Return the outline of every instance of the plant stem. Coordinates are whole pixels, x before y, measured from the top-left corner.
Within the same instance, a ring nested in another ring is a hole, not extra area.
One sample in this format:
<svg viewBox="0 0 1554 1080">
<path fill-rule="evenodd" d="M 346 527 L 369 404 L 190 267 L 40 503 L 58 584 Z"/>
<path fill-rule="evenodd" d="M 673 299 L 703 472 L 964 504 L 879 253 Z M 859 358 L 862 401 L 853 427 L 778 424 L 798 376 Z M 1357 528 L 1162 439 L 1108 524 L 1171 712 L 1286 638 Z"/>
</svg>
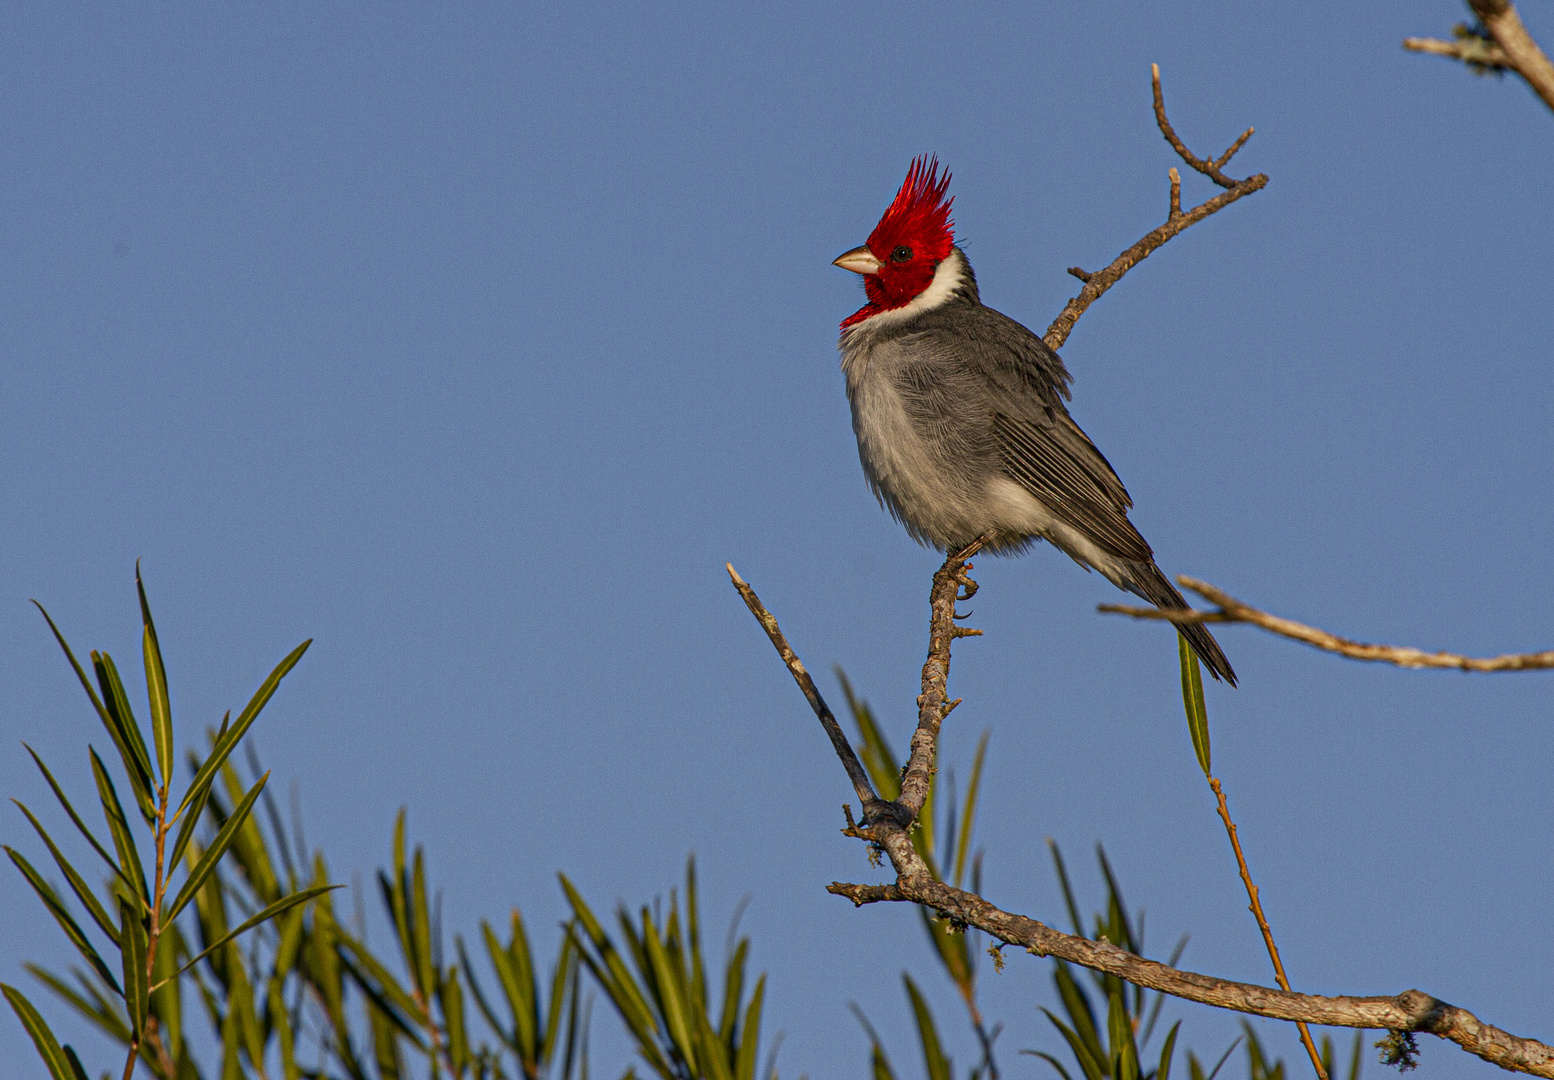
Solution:
<svg viewBox="0 0 1554 1080">
<path fill-rule="evenodd" d="M 1273 964 L 1278 985 L 1287 992 L 1291 990 L 1278 949 L 1260 903 L 1259 891 L 1252 879 L 1239 842 L 1237 828 L 1229 814 L 1227 800 L 1218 777 L 1209 776 L 1209 784 L 1217 799 L 1218 812 L 1226 828 L 1237 862 L 1240 875 L 1250 901 L 1249 909 L 1254 916 Z M 1306 1023 L 1297 1021 L 1300 1036 L 1319 1080 L 1329 1079 Z"/>
</svg>

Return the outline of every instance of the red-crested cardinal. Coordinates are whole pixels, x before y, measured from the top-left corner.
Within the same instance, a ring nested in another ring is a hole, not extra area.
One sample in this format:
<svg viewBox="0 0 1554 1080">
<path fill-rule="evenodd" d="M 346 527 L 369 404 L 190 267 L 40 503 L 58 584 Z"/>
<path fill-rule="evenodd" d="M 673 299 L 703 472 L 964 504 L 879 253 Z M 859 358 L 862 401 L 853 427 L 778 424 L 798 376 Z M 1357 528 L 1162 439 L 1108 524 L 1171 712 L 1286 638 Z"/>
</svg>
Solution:
<svg viewBox="0 0 1554 1080">
<path fill-rule="evenodd" d="M 1071 378 L 1059 356 L 1035 333 L 980 301 L 973 270 L 953 239 L 948 172 L 939 180 L 937 160 L 917 159 L 866 244 L 841 254 L 833 264 L 862 275 L 868 303 L 842 322 L 839 346 L 863 471 L 880 502 L 921 543 L 952 553 L 983 537 L 983 547 L 994 554 L 1018 554 L 1042 538 L 1075 560 L 1161 609 L 1186 608 L 1184 598 L 1156 566 L 1151 548 L 1126 516 L 1133 503 L 1113 468 L 1065 410 Z M 1216 641 L 1200 622 L 1174 624 L 1214 676 L 1235 685 L 1235 673 Z"/>
</svg>

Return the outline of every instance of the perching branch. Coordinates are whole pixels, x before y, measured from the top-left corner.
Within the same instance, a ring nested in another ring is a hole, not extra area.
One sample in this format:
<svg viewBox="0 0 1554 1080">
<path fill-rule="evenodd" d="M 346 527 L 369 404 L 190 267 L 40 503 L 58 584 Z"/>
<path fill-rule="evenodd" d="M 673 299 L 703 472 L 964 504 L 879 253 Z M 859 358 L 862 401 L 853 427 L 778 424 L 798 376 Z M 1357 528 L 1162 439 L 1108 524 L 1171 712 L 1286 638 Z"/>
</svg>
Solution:
<svg viewBox="0 0 1554 1080">
<path fill-rule="evenodd" d="M 1186 164 L 1227 190 L 1185 213 L 1181 210 L 1180 177 L 1175 167 L 1169 171 L 1171 186 L 1167 221 L 1146 235 L 1118 256 L 1102 271 L 1091 273 L 1076 267 L 1068 271 L 1084 282 L 1084 286 L 1046 331 L 1043 339 L 1054 350 L 1060 349 L 1085 310 L 1133 267 L 1174 236 L 1233 202 L 1264 187 L 1269 177 L 1260 173 L 1239 181 L 1226 176 L 1222 170 L 1252 135 L 1254 129 L 1249 128 L 1219 157 L 1205 160 L 1194 155 L 1177 135 L 1165 112 L 1158 65 L 1152 65 L 1152 84 L 1156 121 L 1163 135 Z"/>
<path fill-rule="evenodd" d="M 1174 622 L 1250 623 L 1281 636 L 1357 660 L 1389 663 L 1406 668 L 1428 668 L 1488 672 L 1554 669 L 1554 650 L 1521 654 L 1508 654 L 1486 658 L 1478 658 L 1443 652 L 1428 652 L 1410 647 L 1356 642 L 1292 620 L 1269 614 L 1246 604 L 1213 585 L 1185 576 L 1178 576 L 1179 583 L 1218 606 L 1218 610 L 1190 612 L 1177 611 L 1163 612 L 1157 609 L 1113 604 L 1098 605 L 1098 611 L 1145 619 L 1169 619 Z"/>
<path fill-rule="evenodd" d="M 1454 41 L 1409 37 L 1402 43 L 1405 49 L 1453 58 L 1467 64 L 1475 73 L 1512 71 L 1521 76 L 1547 107 L 1554 111 L 1554 65 L 1528 32 L 1514 5 L 1507 0 L 1468 0 L 1468 5 L 1478 20 L 1478 25 L 1459 24 L 1454 30 Z"/>
<path fill-rule="evenodd" d="M 1030 918 L 1000 910 L 978 895 L 929 879 L 912 879 L 884 885 L 832 884 L 828 890 L 860 904 L 904 900 L 930 907 L 954 922 L 974 927 L 1007 944 L 1020 947 L 1038 956 L 1050 956 L 1118 977 L 1130 983 L 1189 1000 L 1252 1015 L 1319 1025 L 1429 1033 L 1457 1043 L 1470 1052 L 1507 1070 L 1554 1078 L 1554 1046 L 1512 1035 L 1481 1021 L 1471 1013 L 1415 989 L 1393 996 L 1357 997 L 1302 994 L 1188 972 L 1132 954 L 1105 941 L 1096 941 L 1065 934 Z"/>
<path fill-rule="evenodd" d="M 910 833 L 916 813 L 901 802 L 880 802 L 866 803 L 863 825 L 855 825 L 849 808 L 847 833 L 876 845 L 890 859 L 897 876 L 895 883 L 876 885 L 833 883 L 827 889 L 860 905 L 886 901 L 918 903 L 957 924 L 974 927 L 1008 945 L 1018 946 L 1038 956 L 1051 956 L 1118 977 L 1133 984 L 1189 1000 L 1252 1015 L 1311 1024 L 1430 1033 L 1455 1042 L 1473 1054 L 1509 1070 L 1554 1078 L 1554 1046 L 1512 1035 L 1483 1022 L 1469 1012 L 1414 989 L 1392 997 L 1332 997 L 1297 993 L 1189 972 L 1132 954 L 1105 942 L 1065 934 L 1027 917 L 1003 911 L 983 898 L 935 879 L 912 845 Z M 944 703 L 952 641 L 965 633 L 954 626 L 954 600 L 969 587 L 967 551 L 951 556 L 933 579 L 930 652 L 924 667 L 918 734 L 914 735 L 908 774 L 931 776 L 935 766 L 934 735 L 953 704 Z M 857 789 L 857 757 L 773 617 L 749 585 L 729 566 L 730 577 L 777 649 L 826 730 Z"/>
</svg>

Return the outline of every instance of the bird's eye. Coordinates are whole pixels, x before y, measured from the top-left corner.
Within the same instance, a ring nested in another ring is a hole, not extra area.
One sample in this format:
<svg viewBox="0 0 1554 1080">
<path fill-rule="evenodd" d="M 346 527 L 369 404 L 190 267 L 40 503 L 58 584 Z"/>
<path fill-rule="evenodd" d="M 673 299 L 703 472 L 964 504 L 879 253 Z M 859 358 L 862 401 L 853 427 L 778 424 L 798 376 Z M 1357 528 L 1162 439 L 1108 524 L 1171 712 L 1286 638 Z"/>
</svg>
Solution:
<svg viewBox="0 0 1554 1080">
<path fill-rule="evenodd" d="M 913 252 L 911 248 L 904 245 L 895 247 L 891 255 L 891 261 L 895 263 L 903 263 L 911 260 L 913 256 Z"/>
</svg>

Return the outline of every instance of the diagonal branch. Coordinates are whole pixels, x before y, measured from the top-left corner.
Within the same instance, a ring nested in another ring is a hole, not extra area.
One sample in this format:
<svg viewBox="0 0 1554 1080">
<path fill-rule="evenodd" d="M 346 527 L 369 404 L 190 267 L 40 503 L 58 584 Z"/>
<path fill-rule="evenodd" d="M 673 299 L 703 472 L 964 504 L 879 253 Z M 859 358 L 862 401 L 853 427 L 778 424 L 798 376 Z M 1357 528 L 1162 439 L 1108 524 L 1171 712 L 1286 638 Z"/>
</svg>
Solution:
<svg viewBox="0 0 1554 1080">
<path fill-rule="evenodd" d="M 1413 647 L 1359 643 L 1289 619 L 1270 614 L 1250 606 L 1209 583 L 1179 575 L 1178 582 L 1218 606 L 1218 610 L 1193 612 L 1169 611 L 1124 605 L 1099 605 L 1098 610 L 1143 619 L 1169 619 L 1174 622 L 1246 623 L 1258 626 L 1278 635 L 1357 660 L 1388 663 L 1411 669 L 1427 668 L 1487 672 L 1538 670 L 1554 669 L 1554 650 L 1479 658 L 1444 652 L 1427 652 Z"/>
<path fill-rule="evenodd" d="M 1221 172 L 1254 132 L 1250 127 L 1219 157 L 1205 160 L 1193 154 L 1177 135 L 1165 112 L 1158 65 L 1152 65 L 1152 82 L 1156 120 L 1163 135 L 1186 164 L 1226 189 L 1215 197 L 1184 213 L 1181 208 L 1179 176 L 1176 169 L 1170 169 L 1171 190 L 1167 221 L 1146 235 L 1119 255 L 1102 271 L 1091 273 L 1075 267 L 1068 271 L 1085 283 L 1080 293 L 1072 298 L 1044 334 L 1044 341 L 1054 350 L 1060 349 L 1080 317 L 1091 304 L 1120 280 L 1128 271 L 1177 234 L 1235 201 L 1266 186 L 1269 177 L 1259 173 L 1238 182 Z"/>
<path fill-rule="evenodd" d="M 1510 70 L 1521 76 L 1545 105 L 1554 111 L 1554 65 L 1527 30 L 1514 5 L 1507 0 L 1468 0 L 1468 5 L 1478 20 L 1477 26 L 1460 25 L 1454 29 L 1454 41 L 1423 38 L 1406 38 L 1403 43 L 1405 49 L 1453 58 L 1462 61 L 1477 73 Z"/>
</svg>

